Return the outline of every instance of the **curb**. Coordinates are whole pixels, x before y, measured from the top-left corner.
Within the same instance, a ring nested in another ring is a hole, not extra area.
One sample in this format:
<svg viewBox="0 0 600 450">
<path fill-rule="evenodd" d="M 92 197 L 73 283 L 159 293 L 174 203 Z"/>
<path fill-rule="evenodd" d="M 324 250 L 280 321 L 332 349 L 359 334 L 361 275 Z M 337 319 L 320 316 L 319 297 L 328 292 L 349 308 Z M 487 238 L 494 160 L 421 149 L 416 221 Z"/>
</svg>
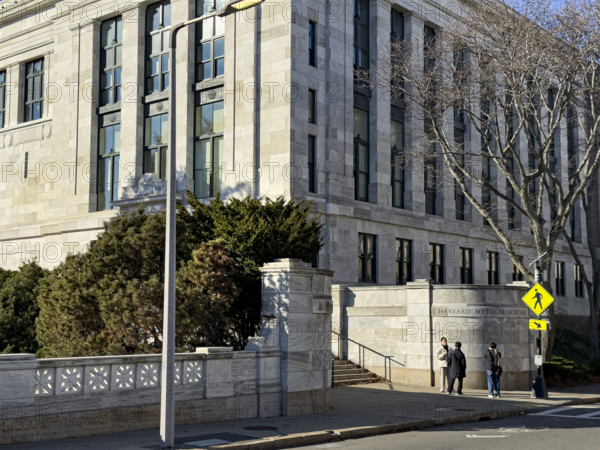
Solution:
<svg viewBox="0 0 600 450">
<path fill-rule="evenodd" d="M 414 422 L 358 427 L 301 433 L 275 437 L 263 438 L 235 443 L 218 445 L 209 447 L 211 449 L 246 450 L 280 449 L 315 444 L 320 444 L 345 440 L 411 431 L 453 424 L 483 421 L 521 415 L 534 411 L 548 408 L 548 405 L 504 411 L 483 412 L 474 414 Z M 570 406 L 582 404 L 600 403 L 600 397 L 594 397 L 569 401 L 559 404 L 563 406 Z"/>
</svg>

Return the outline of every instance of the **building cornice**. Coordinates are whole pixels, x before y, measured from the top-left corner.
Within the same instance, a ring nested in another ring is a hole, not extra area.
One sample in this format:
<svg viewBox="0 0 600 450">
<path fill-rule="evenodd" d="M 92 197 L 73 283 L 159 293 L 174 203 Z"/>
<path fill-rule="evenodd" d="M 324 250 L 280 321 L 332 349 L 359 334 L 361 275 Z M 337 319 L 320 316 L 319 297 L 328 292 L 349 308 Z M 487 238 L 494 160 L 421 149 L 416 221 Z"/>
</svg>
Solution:
<svg viewBox="0 0 600 450">
<path fill-rule="evenodd" d="M 5 24 L 17 20 L 22 19 L 29 14 L 42 10 L 42 8 L 55 5 L 59 0 L 4 0 L 0 2 L 0 24 Z"/>
</svg>

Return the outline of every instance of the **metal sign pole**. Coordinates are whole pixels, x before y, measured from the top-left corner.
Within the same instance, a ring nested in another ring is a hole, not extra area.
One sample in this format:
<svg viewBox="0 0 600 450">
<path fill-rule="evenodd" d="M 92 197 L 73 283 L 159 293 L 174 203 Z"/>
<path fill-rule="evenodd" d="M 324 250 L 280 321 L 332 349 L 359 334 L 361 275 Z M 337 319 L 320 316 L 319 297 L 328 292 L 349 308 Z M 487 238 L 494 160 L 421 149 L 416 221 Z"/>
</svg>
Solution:
<svg viewBox="0 0 600 450">
<path fill-rule="evenodd" d="M 538 398 L 542 398 L 546 397 L 545 381 L 543 377 L 542 366 L 541 364 L 537 366 L 537 375 L 533 385 L 532 397 Z M 541 284 L 543 281 L 543 273 L 539 266 L 536 263 L 535 270 L 535 276 L 536 282 Z M 537 355 L 542 355 L 541 341 L 542 335 L 541 330 L 538 330 L 538 335 L 536 341 L 536 347 Z M 543 362 L 543 356 L 542 359 Z"/>
</svg>

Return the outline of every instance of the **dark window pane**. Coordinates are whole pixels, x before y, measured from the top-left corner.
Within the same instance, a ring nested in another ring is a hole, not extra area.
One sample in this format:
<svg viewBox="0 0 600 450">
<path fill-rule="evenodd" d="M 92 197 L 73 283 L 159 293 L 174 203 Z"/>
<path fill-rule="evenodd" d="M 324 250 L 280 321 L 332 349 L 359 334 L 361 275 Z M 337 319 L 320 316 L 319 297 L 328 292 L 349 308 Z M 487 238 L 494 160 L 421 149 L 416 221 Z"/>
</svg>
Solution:
<svg viewBox="0 0 600 450">
<path fill-rule="evenodd" d="M 158 152 L 156 149 L 149 149 L 145 151 L 144 166 L 144 173 L 156 173 L 157 175 L 156 169 L 158 166 L 157 160 Z"/>
<path fill-rule="evenodd" d="M 215 76 L 219 76 L 224 75 L 224 68 L 225 62 L 224 58 L 220 58 L 215 60 Z"/>
<path fill-rule="evenodd" d="M 116 156 L 112 158 L 113 160 L 113 169 L 112 192 L 112 200 L 118 200 L 118 196 L 119 174 L 119 163 L 120 157 Z"/>
<path fill-rule="evenodd" d="M 203 79 L 207 79 L 212 78 L 212 64 L 209 62 L 203 64 Z"/>
<path fill-rule="evenodd" d="M 101 36 L 101 44 L 104 48 L 109 45 L 113 42 L 115 34 L 115 22 L 111 20 L 106 22 L 102 25 Z"/>
<path fill-rule="evenodd" d="M 167 27 L 171 25 L 171 7 L 170 3 L 166 3 L 165 5 L 164 3 L 163 23 L 163 27 Z"/>
<path fill-rule="evenodd" d="M 35 120 L 41 118 L 41 104 L 38 102 L 37 102 L 33 104 L 33 115 L 32 120 Z"/>
<path fill-rule="evenodd" d="M 122 18 L 120 17 L 116 19 L 116 42 L 118 43 L 122 43 Z"/>
<path fill-rule="evenodd" d="M 160 25 L 160 4 L 155 4 L 157 5 L 152 5 L 148 7 L 148 23 L 149 31 L 155 31 L 159 29 Z"/>
<path fill-rule="evenodd" d="M 170 32 L 169 31 L 165 31 L 161 33 L 161 36 L 162 44 L 160 49 L 162 53 L 163 52 L 168 51 L 169 47 Z"/>
<path fill-rule="evenodd" d="M 166 153 L 167 149 L 166 147 L 162 147 L 161 146 L 159 155 L 160 161 L 160 170 L 159 177 L 162 179 L 166 179 L 167 173 L 167 166 L 166 168 L 167 160 Z"/>
<path fill-rule="evenodd" d="M 105 89 L 113 85 L 113 80 L 112 75 L 113 77 L 113 72 L 111 71 L 107 71 L 102 74 L 101 80 L 102 78 L 102 85 Z"/>
<path fill-rule="evenodd" d="M 219 38 L 221 39 L 216 39 L 214 42 L 214 55 L 215 57 L 219 57 L 224 56 L 225 46 L 224 42 L 224 38 Z"/>
<path fill-rule="evenodd" d="M 206 42 L 202 44 L 202 60 L 205 61 L 209 60 L 211 57 L 211 42 Z"/>
<path fill-rule="evenodd" d="M 109 192 L 107 192 L 110 188 L 108 184 L 109 176 L 109 168 L 110 158 L 106 158 L 99 161 L 98 180 L 97 179 L 98 192 L 98 196 L 97 203 L 98 210 L 105 210 L 109 208 Z"/>
<path fill-rule="evenodd" d="M 194 163 L 195 171 L 194 175 L 195 195 L 200 198 L 205 198 L 210 197 L 210 176 L 209 176 L 211 164 L 211 148 L 210 139 L 207 139 L 196 142 Z"/>
</svg>

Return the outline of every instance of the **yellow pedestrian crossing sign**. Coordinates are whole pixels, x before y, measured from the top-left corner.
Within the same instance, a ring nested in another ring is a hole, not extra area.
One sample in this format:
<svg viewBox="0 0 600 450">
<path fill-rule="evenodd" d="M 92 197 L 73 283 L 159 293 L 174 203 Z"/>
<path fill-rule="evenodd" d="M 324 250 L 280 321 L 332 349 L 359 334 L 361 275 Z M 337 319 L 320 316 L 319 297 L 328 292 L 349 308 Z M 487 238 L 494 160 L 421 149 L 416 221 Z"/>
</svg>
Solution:
<svg viewBox="0 0 600 450">
<path fill-rule="evenodd" d="M 552 295 L 545 290 L 540 283 L 536 283 L 522 298 L 522 300 L 533 312 L 535 314 L 539 316 L 555 301 Z"/>
<path fill-rule="evenodd" d="M 529 329 L 536 330 L 547 330 L 547 322 L 544 320 L 529 319 Z"/>
</svg>

